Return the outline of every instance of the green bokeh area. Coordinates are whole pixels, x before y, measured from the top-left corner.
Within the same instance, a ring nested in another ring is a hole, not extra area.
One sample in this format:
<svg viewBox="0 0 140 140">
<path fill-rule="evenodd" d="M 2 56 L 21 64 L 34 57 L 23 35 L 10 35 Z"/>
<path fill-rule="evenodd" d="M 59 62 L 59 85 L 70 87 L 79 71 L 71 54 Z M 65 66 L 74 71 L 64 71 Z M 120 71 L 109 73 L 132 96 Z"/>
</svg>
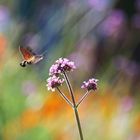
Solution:
<svg viewBox="0 0 140 140">
<path fill-rule="evenodd" d="M 49 140 L 53 140 L 51 135 L 48 133 L 47 134 L 46 128 L 44 128 L 41 126 L 36 126 L 36 127 L 31 129 L 27 131 L 17 138 L 17 140 L 26 140 L 30 138 L 30 139 L 39 140 L 46 140 L 44 139 Z"/>
</svg>

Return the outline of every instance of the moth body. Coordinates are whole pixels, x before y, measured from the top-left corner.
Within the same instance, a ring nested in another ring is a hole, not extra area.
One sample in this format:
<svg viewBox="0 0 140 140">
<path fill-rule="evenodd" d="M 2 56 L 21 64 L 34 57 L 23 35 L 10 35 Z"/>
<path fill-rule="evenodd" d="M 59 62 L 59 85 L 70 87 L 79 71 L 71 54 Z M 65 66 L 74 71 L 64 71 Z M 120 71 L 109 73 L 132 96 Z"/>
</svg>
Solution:
<svg viewBox="0 0 140 140">
<path fill-rule="evenodd" d="M 32 65 L 30 64 L 35 64 L 42 60 L 43 59 L 43 55 L 36 55 L 35 52 L 34 54 L 30 48 L 19 47 L 19 49 L 23 57 L 23 61 L 19 64 L 23 67 L 26 67 L 27 64 Z"/>
</svg>

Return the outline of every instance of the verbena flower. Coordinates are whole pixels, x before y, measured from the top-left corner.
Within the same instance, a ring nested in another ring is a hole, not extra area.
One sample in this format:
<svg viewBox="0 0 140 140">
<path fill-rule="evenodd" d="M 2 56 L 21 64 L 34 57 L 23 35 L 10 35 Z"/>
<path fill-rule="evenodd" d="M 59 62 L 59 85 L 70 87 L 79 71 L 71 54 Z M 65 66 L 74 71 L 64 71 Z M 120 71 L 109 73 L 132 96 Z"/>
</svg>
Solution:
<svg viewBox="0 0 140 140">
<path fill-rule="evenodd" d="M 54 64 L 50 67 L 49 74 L 50 75 L 59 75 L 57 74 L 61 73 L 61 69 L 60 71 L 59 66 L 58 64 Z"/>
<path fill-rule="evenodd" d="M 92 79 L 87 80 L 89 81 L 84 81 L 81 87 L 81 88 L 86 89 L 89 91 L 92 90 L 96 90 L 97 89 L 97 85 L 98 79 L 96 79 L 92 78 Z"/>
<path fill-rule="evenodd" d="M 52 65 L 49 71 L 49 75 L 57 75 L 63 72 L 64 70 L 64 72 L 73 71 L 75 68 L 76 70 L 76 67 L 74 63 L 74 62 L 71 61 L 65 58 L 58 58 L 60 59 L 56 60 L 55 64 Z"/>
<path fill-rule="evenodd" d="M 46 85 L 48 88 L 48 90 L 55 91 L 55 88 L 61 85 L 62 85 L 62 84 L 64 81 L 64 79 L 59 78 L 61 77 L 56 77 L 54 74 L 53 76 L 48 78 L 47 81 L 47 85 Z"/>
</svg>

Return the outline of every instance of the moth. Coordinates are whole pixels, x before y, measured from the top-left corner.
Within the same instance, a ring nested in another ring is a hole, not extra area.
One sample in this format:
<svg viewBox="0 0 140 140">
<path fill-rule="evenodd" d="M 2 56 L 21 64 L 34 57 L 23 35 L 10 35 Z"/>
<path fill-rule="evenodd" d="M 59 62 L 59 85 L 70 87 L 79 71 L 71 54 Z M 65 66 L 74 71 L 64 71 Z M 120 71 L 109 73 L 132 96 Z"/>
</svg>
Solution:
<svg viewBox="0 0 140 140">
<path fill-rule="evenodd" d="M 19 46 L 19 51 L 21 52 L 23 59 L 23 60 L 20 64 L 20 66 L 25 67 L 26 67 L 27 63 L 29 65 L 38 63 L 40 61 L 43 59 L 43 55 L 38 55 L 34 53 L 31 49 L 32 48 L 27 47 L 23 47 Z"/>
</svg>

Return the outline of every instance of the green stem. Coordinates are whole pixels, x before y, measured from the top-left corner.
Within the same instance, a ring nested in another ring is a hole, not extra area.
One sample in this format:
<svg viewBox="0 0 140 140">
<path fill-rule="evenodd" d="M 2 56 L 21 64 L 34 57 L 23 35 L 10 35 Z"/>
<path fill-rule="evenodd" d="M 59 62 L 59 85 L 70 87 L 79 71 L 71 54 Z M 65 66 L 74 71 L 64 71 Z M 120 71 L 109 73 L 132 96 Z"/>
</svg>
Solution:
<svg viewBox="0 0 140 140">
<path fill-rule="evenodd" d="M 66 73 L 64 72 L 63 72 L 66 83 L 70 93 L 72 99 L 74 112 L 75 114 L 75 116 L 78 128 L 80 137 L 81 140 L 85 140 L 83 138 L 82 130 L 79 117 L 78 111 L 76 105 L 75 98 L 73 92 L 72 87 L 70 83 L 69 79 Z"/>
<path fill-rule="evenodd" d="M 62 93 L 60 89 L 57 87 L 57 89 L 62 98 L 73 108 L 73 105 L 70 100 L 66 97 L 64 93 Z"/>
<path fill-rule="evenodd" d="M 91 92 L 87 91 L 81 98 L 78 102 L 76 106 L 78 109 L 78 107 L 89 94 Z"/>
</svg>

